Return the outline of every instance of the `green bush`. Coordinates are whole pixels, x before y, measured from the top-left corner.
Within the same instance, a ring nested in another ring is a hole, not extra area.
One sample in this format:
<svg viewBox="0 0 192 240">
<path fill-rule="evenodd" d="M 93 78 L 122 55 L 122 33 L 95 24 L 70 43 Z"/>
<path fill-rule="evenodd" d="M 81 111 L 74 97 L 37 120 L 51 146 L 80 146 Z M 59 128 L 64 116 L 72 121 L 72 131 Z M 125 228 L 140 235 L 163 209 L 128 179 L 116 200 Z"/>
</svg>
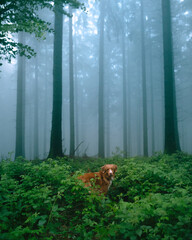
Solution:
<svg viewBox="0 0 192 240">
<path fill-rule="evenodd" d="M 177 198 L 174 194 L 164 195 L 158 193 L 156 194 L 150 194 L 146 197 L 133 203 L 130 203 L 122 201 L 119 204 L 119 208 L 117 212 L 115 217 L 117 222 L 120 221 L 116 225 L 116 235 L 117 239 L 183 239 L 191 239 L 192 235 L 191 226 L 192 208 L 190 207 L 192 198 L 187 192 L 183 191 L 180 196 L 178 194 Z"/>
<path fill-rule="evenodd" d="M 73 198 L 73 187 L 76 187 L 76 180 L 70 176 L 70 166 L 63 164 L 62 166 L 57 164 L 57 161 L 49 160 L 35 166 L 32 162 L 23 161 L 17 160 L 14 162 L 7 162 L 3 161 L 1 164 L 1 178 L 0 187 L 1 195 L 0 203 L 1 209 L 0 222 L 2 223 L 0 226 L 1 231 L 0 238 L 3 239 L 37 239 L 47 235 L 51 232 L 54 234 L 62 223 L 61 219 L 68 219 L 69 209 L 74 209 L 74 206 L 77 201 L 76 195 Z M 83 186 L 79 186 L 79 193 L 83 195 L 84 190 Z M 78 199 L 82 198 L 82 196 L 78 196 Z"/>
<path fill-rule="evenodd" d="M 192 166 L 192 156 L 181 153 L 178 153 L 171 156 L 160 154 L 155 155 L 150 158 L 136 158 L 124 159 L 120 157 L 111 159 L 71 159 L 63 158 L 55 160 L 51 159 L 44 161 L 28 161 L 21 158 L 14 161 L 6 160 L 0 162 L 0 239 L 13 240 L 54 239 L 52 240 L 69 239 L 87 240 L 94 239 L 108 240 L 129 239 L 133 240 L 142 239 L 164 239 L 187 240 L 192 239 L 192 178 L 191 174 Z M 118 165 L 118 170 L 115 178 L 107 197 L 99 196 L 93 192 L 90 193 L 88 188 L 85 188 L 83 183 L 77 179 L 77 176 L 87 170 L 96 171 L 106 163 L 114 163 Z"/>
<path fill-rule="evenodd" d="M 176 187 L 184 188 L 188 186 L 192 187 L 192 178 L 191 174 L 192 170 L 192 158 L 187 157 L 186 156 L 187 160 L 183 162 L 182 161 L 178 162 L 177 155 L 170 156 L 162 155 L 160 159 L 159 155 L 151 158 L 146 159 L 146 158 L 141 159 L 133 158 L 123 160 L 123 165 L 118 166 L 118 171 L 113 185 L 115 185 L 113 191 L 111 191 L 111 197 L 116 198 L 118 196 L 129 202 L 133 202 L 139 198 L 140 199 L 146 196 L 151 193 L 155 193 L 168 194 L 173 192 Z"/>
</svg>

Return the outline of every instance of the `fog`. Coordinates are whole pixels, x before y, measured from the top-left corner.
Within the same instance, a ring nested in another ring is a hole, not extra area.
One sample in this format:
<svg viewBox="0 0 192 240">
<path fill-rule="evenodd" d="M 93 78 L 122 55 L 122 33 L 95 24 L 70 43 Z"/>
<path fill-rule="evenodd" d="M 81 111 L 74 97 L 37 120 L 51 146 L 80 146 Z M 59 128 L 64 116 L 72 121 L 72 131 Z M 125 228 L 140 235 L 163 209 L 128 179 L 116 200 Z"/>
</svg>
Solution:
<svg viewBox="0 0 192 240">
<path fill-rule="evenodd" d="M 69 32 L 69 20 L 68 16 L 63 16 L 62 63 L 62 147 L 64 155 L 70 155 L 71 124 L 73 119 L 74 123 L 74 146 L 73 153 L 77 156 L 103 156 L 107 157 L 119 154 L 129 156 L 146 155 L 143 144 L 147 144 L 147 155 L 152 155 L 156 152 L 164 152 L 165 136 L 164 83 L 163 36 L 161 0 L 149 0 L 141 1 L 133 0 L 125 1 L 114 0 L 96 1 L 90 0 L 85 3 L 88 12 L 80 10 L 73 10 L 72 25 L 72 52 L 70 51 Z M 10 63 L 4 62 L 0 69 L 0 156 L 6 158 L 10 153 L 13 158 L 16 150 L 16 122 L 18 87 L 18 79 L 23 79 L 21 91 L 23 108 L 22 119 L 24 126 L 23 133 L 24 157 L 28 159 L 38 158 L 43 159 L 48 156 L 50 149 L 53 103 L 53 61 L 54 33 L 46 33 L 46 40 L 38 40 L 32 35 L 22 32 L 22 40 L 37 51 L 37 56 L 30 59 L 18 57 Z M 191 107 L 192 101 L 192 66 L 192 3 L 188 0 L 173 0 L 171 7 L 174 73 L 178 128 L 179 138 L 181 150 L 188 153 L 192 153 L 192 111 Z M 72 65 L 73 81 L 74 118 L 71 117 L 70 108 L 71 99 L 70 92 L 70 70 Z M 41 16 L 54 25 L 54 14 L 47 10 L 42 10 Z M 100 107 L 99 103 L 102 98 L 103 106 L 103 125 L 99 125 Z M 99 138 L 102 134 L 104 139 L 100 144 L 104 146 L 104 154 L 99 154 Z M 103 94 L 99 92 L 102 78 Z M 66 11 L 70 10 L 66 6 Z"/>
</svg>

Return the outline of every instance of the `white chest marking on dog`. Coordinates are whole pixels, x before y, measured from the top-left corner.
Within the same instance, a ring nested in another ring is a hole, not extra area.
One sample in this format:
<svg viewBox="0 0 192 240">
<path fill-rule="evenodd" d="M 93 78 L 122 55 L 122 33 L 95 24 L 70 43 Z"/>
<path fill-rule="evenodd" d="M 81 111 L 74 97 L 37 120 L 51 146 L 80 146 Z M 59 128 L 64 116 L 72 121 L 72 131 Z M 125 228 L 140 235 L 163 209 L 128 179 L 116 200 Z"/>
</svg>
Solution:
<svg viewBox="0 0 192 240">
<path fill-rule="evenodd" d="M 112 183 L 112 181 L 114 179 L 111 179 L 108 186 L 108 191 L 110 187 Z"/>
</svg>

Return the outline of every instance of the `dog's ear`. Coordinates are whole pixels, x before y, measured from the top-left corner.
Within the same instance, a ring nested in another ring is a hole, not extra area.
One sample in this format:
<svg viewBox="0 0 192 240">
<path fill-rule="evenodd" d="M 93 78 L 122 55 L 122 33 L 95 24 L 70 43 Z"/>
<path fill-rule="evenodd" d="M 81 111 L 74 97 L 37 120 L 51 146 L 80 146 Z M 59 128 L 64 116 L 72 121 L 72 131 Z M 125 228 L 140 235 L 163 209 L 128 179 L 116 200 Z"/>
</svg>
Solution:
<svg viewBox="0 0 192 240">
<path fill-rule="evenodd" d="M 106 170 L 106 165 L 105 165 L 101 167 L 101 170 L 104 174 L 105 172 L 107 169 Z"/>
<path fill-rule="evenodd" d="M 114 165 L 114 170 L 116 173 L 117 169 L 117 165 Z"/>
</svg>

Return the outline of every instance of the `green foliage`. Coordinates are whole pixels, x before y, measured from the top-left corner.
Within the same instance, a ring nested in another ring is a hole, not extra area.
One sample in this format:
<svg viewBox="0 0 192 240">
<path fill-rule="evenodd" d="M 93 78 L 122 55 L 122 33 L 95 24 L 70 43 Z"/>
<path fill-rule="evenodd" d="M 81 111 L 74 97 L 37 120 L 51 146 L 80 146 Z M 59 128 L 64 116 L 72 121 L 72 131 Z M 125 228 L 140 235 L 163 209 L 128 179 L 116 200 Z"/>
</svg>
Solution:
<svg viewBox="0 0 192 240">
<path fill-rule="evenodd" d="M 16 58 L 17 54 L 29 58 L 36 55 L 35 54 L 34 50 L 29 46 L 16 41 L 13 34 L 20 32 L 26 32 L 31 34 L 33 33 L 37 39 L 38 38 L 45 39 L 46 33 L 54 32 L 51 27 L 51 23 L 46 21 L 42 19 L 40 15 L 39 10 L 46 8 L 54 11 L 55 9 L 53 1 L 43 0 L 21 0 L 23 1 L 18 0 L 14 1 L 6 0 L 1 3 L 0 12 L 0 61 L 4 59 L 9 61 L 10 63 L 12 58 Z M 58 0 L 54 3 L 61 3 L 65 5 L 68 4 L 75 8 L 81 7 L 84 11 L 84 5 L 77 0 Z M 67 12 L 63 10 L 63 14 L 70 16 Z"/>
<path fill-rule="evenodd" d="M 108 159 L 73 159 L 61 158 L 56 160 L 50 159 L 43 161 L 29 161 L 19 158 L 14 161 L 8 160 L 1 161 L 0 166 L 0 239 L 30 239 L 76 239 L 81 240 L 99 239 L 103 240 L 114 239 L 150 239 L 164 239 L 187 240 L 192 238 L 192 181 L 191 177 L 192 163 L 192 157 L 182 153 L 178 153 L 171 156 L 159 154 L 150 158 L 134 158 L 126 159 L 120 158 Z M 106 163 L 114 163 L 118 165 L 118 170 L 114 181 L 107 197 L 100 196 L 86 188 L 82 182 L 76 178 L 78 175 L 87 170 L 96 171 Z"/>
</svg>

